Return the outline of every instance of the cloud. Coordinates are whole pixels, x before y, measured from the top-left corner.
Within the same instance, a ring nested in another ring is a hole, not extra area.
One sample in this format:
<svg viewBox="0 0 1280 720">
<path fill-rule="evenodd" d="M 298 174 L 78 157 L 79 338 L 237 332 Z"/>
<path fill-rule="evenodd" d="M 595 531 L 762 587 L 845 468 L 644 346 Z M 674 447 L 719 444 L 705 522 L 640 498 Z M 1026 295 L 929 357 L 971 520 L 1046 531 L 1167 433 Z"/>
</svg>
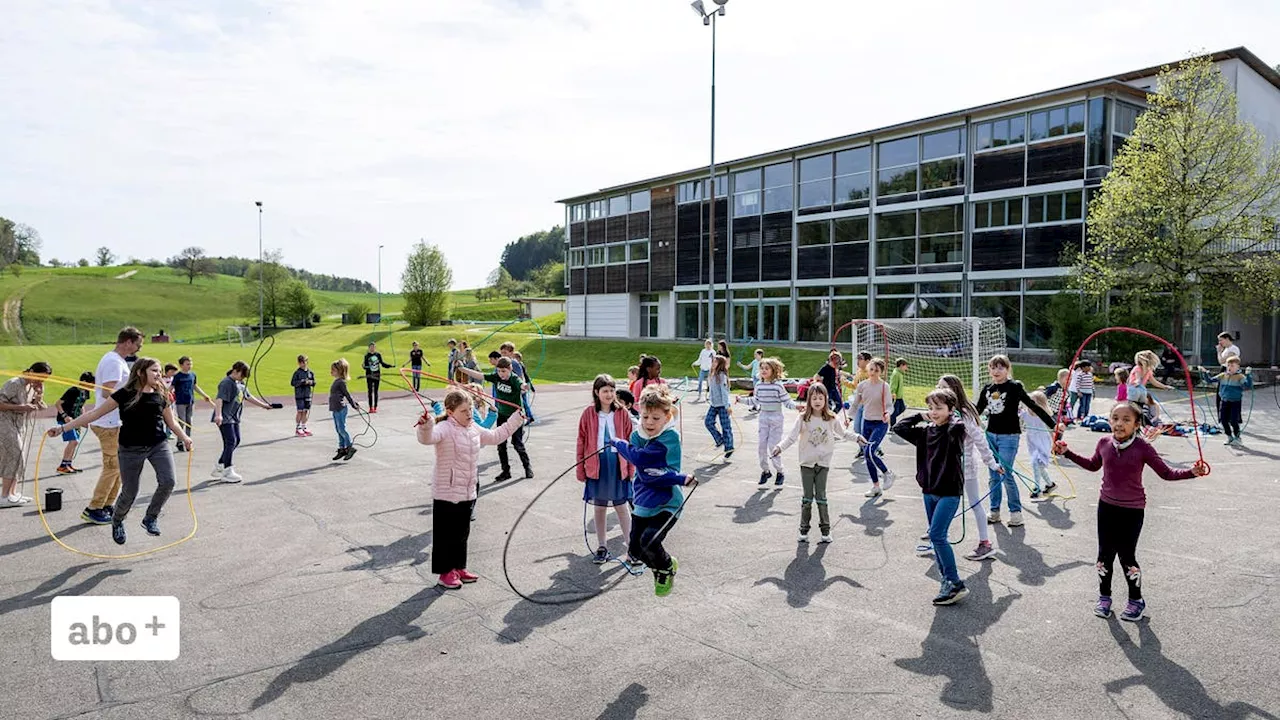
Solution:
<svg viewBox="0 0 1280 720">
<path fill-rule="evenodd" d="M 256 200 L 263 200 L 265 245 L 283 249 L 288 263 L 314 271 L 376 278 L 376 246 L 385 243 L 383 281 L 392 287 L 409 247 L 420 238 L 442 245 L 461 288 L 481 284 L 507 241 L 564 220 L 555 199 L 707 162 L 710 35 L 682 0 L 491 0 L 360 3 L 324 0 L 122 3 L 103 0 L 25 2 L 10 11 L 0 61 L 7 102 L 0 121 L 0 213 L 41 229 L 50 257 L 90 257 L 95 246 L 109 245 L 121 256 L 164 257 L 195 243 L 215 254 L 254 255 L 257 242 Z M 840 1 L 732 0 L 718 28 L 718 158 L 727 159 L 1019 95 L 1181 57 L 1193 49 L 1248 45 L 1265 59 L 1280 57 L 1280 41 L 1263 29 L 1280 26 L 1280 11 L 1263 1 L 1206 16 L 1192 2 L 1139 2 L 1116 8 L 1037 8 L 1020 2 L 867 5 Z"/>
</svg>

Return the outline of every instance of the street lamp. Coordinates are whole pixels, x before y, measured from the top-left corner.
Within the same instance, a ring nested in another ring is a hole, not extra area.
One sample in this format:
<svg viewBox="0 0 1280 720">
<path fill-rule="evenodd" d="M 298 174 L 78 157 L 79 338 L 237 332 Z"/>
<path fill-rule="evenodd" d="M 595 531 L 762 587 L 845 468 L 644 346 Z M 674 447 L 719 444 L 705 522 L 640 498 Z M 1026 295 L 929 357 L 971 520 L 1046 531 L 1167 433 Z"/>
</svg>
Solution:
<svg viewBox="0 0 1280 720">
<path fill-rule="evenodd" d="M 703 24 L 712 27 L 712 36 L 710 138 L 709 187 L 708 193 L 710 202 L 709 253 L 710 251 L 708 305 L 709 309 L 708 322 L 708 337 L 714 337 L 715 277 L 714 268 L 715 236 L 716 165 L 715 158 L 715 84 L 716 52 L 716 18 L 725 16 L 725 6 L 728 0 L 712 0 L 717 7 L 708 12 L 703 0 L 696 0 L 690 5 L 702 19 Z M 729 333 L 728 282 L 726 267 L 726 323 L 725 334 L 727 339 Z"/>
<path fill-rule="evenodd" d="M 381 324 L 382 314 L 382 308 L 381 304 L 382 298 L 381 271 L 381 256 L 384 245 L 379 245 L 378 248 L 378 304 L 379 324 Z"/>
<path fill-rule="evenodd" d="M 264 336 L 264 278 L 263 255 L 262 226 L 262 221 L 263 203 L 260 201 L 255 201 L 259 215 L 259 268 L 260 272 L 259 293 L 260 314 L 259 331 L 260 342 Z"/>
</svg>

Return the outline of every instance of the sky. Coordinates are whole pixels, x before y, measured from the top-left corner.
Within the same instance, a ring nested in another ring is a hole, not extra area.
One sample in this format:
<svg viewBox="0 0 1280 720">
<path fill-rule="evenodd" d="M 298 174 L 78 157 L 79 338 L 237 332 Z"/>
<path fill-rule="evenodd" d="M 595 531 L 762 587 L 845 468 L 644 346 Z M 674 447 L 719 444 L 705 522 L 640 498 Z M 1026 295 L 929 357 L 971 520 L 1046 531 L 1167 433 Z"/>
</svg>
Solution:
<svg viewBox="0 0 1280 720">
<path fill-rule="evenodd" d="M 709 158 L 711 33 L 682 0 L 205 0 L 6 0 L 0 50 L 0 215 L 35 227 L 44 239 L 43 257 L 74 261 L 108 245 L 120 258 L 166 258 L 193 244 L 213 255 L 257 256 L 257 201 L 263 201 L 263 244 L 295 267 L 378 282 L 378 245 L 382 245 L 382 287 L 396 291 L 405 258 L 419 239 L 444 249 L 458 289 L 481 286 L 509 241 L 565 221 L 559 198 L 705 165 Z M 1190 0 L 1127 0 L 1124 4 L 817 0 L 730 0 L 717 27 L 717 159 L 724 161 L 1180 60 L 1191 53 L 1246 46 L 1269 64 L 1280 63 L 1280 2 L 1240 0 L 1209 12 Z"/>
</svg>

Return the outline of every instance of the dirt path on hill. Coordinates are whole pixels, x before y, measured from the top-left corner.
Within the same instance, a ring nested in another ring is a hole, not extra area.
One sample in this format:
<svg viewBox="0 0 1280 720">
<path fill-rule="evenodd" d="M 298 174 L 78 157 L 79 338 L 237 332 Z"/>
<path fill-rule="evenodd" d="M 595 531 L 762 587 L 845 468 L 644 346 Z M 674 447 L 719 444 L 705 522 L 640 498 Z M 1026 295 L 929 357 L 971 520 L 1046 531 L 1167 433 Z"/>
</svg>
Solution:
<svg viewBox="0 0 1280 720">
<path fill-rule="evenodd" d="M 3 331 L 12 337 L 16 345 L 26 345 L 26 340 L 21 323 L 22 295 L 16 295 L 6 299 L 4 303 L 2 321 Z"/>
</svg>

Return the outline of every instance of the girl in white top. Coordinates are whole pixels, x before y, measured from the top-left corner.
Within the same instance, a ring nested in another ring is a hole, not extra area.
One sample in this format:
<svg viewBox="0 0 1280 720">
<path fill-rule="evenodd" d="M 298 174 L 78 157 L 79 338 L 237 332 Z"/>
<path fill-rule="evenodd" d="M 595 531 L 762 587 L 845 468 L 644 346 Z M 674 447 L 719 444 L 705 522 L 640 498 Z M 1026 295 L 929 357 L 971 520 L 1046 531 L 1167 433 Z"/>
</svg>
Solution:
<svg viewBox="0 0 1280 720">
<path fill-rule="evenodd" d="M 836 440 L 857 438 L 856 434 L 846 429 L 832 412 L 829 406 L 826 388 L 820 384 L 809 386 L 806 404 L 799 420 L 785 440 L 771 449 L 771 455 L 776 458 L 784 450 L 798 441 L 799 454 L 803 492 L 799 542 L 808 542 L 808 534 L 811 526 L 812 504 L 817 501 L 819 515 L 820 543 L 832 542 L 830 520 L 826 493 L 827 479 Z"/>
<path fill-rule="evenodd" d="M 699 402 L 702 400 L 703 382 L 708 380 L 712 366 L 712 361 L 715 356 L 712 340 L 709 339 L 704 342 L 704 349 L 701 351 L 697 360 L 690 365 L 698 369 L 698 382 L 695 402 Z"/>
<path fill-rule="evenodd" d="M 1043 492 L 1050 492 L 1056 487 L 1056 483 L 1050 479 L 1047 469 L 1051 455 L 1051 430 L 1033 413 L 1024 407 L 1020 407 L 1019 415 L 1023 422 L 1027 444 L 1030 454 L 1034 486 L 1030 496 L 1033 500 L 1039 498 Z M 1047 412 L 1052 414 L 1046 394 L 1040 391 L 1029 392 L 1029 398 Z"/>
<path fill-rule="evenodd" d="M 965 481 L 965 510 L 973 509 L 979 536 L 979 543 L 973 551 L 965 555 L 965 559 L 976 560 L 993 559 L 995 552 L 989 533 L 985 495 L 980 493 L 978 478 L 978 459 L 994 472 L 1004 474 L 1004 469 L 995 459 L 988 444 L 986 431 L 981 427 L 977 410 L 967 398 L 962 382 L 957 376 L 948 374 L 940 377 L 936 388 L 949 390 L 955 394 L 962 421 L 965 428 L 964 469 Z M 932 551 L 932 545 L 919 545 L 916 550 L 922 554 Z M 921 539 L 927 539 L 927 532 Z"/>
</svg>

